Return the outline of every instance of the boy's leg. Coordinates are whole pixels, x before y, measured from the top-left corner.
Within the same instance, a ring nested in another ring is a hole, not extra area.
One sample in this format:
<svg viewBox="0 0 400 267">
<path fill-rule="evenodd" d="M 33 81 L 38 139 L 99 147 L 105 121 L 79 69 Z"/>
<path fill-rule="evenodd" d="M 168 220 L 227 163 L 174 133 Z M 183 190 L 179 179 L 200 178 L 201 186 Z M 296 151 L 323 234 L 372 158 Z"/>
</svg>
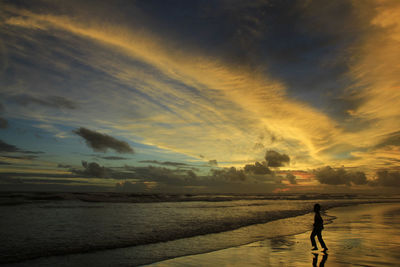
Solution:
<svg viewBox="0 0 400 267">
<path fill-rule="evenodd" d="M 327 248 L 322 237 L 322 230 L 318 230 L 316 234 L 321 245 L 323 249 L 327 249 Z"/>
<path fill-rule="evenodd" d="M 312 246 L 315 248 L 317 248 L 316 241 L 315 242 L 315 237 L 317 234 L 315 229 L 313 229 L 313 231 L 311 233 L 310 237 Z"/>
</svg>

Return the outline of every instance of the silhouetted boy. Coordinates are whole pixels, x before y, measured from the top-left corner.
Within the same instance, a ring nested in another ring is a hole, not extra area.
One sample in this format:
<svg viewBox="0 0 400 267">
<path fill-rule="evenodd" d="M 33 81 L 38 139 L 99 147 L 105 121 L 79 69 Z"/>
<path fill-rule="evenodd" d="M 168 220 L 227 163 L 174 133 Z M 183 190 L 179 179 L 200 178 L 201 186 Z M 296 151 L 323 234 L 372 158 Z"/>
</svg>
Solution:
<svg viewBox="0 0 400 267">
<path fill-rule="evenodd" d="M 314 207 L 315 216 L 314 219 L 313 230 L 310 236 L 311 242 L 313 247 L 312 250 L 318 250 L 315 239 L 315 236 L 317 236 L 320 243 L 324 251 L 328 250 L 322 238 L 322 231 L 324 227 L 323 226 L 323 220 L 320 214 L 320 210 L 321 208 L 319 204 L 315 204 Z"/>
</svg>

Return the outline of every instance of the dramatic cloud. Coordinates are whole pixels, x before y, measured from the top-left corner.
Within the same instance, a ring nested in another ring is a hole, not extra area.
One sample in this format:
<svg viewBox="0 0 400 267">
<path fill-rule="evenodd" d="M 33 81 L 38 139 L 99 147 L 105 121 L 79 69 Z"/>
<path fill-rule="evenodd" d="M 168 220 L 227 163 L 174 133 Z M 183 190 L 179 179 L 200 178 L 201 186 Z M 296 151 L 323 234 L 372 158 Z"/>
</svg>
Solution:
<svg viewBox="0 0 400 267">
<path fill-rule="evenodd" d="M 270 174 L 271 172 L 271 171 L 267 166 L 266 162 L 261 162 L 263 163 L 257 162 L 254 163 L 256 164 L 248 164 L 244 166 L 244 170 L 246 173 L 250 173 L 259 175 Z"/>
<path fill-rule="evenodd" d="M 217 169 L 219 170 L 212 170 L 212 176 L 219 179 L 222 179 L 230 181 L 244 181 L 246 180 L 246 176 L 243 170 L 239 170 L 234 167 L 230 167 L 232 168 Z"/>
<path fill-rule="evenodd" d="M 20 105 L 24 106 L 32 104 L 38 105 L 46 107 L 61 109 L 75 109 L 78 107 L 77 104 L 63 97 L 59 96 L 48 96 L 44 98 L 40 98 L 28 95 L 19 95 L 11 98 L 11 102 L 12 101 Z"/>
<path fill-rule="evenodd" d="M 73 131 L 76 134 L 80 136 L 85 139 L 87 145 L 97 152 L 105 152 L 109 149 L 112 149 L 119 153 L 134 153 L 134 151 L 127 142 L 118 140 L 113 137 L 106 134 L 100 133 L 81 127 Z"/>
<path fill-rule="evenodd" d="M 268 150 L 266 153 L 265 157 L 267 164 L 268 167 L 281 167 L 289 163 L 290 161 L 290 159 L 288 155 L 277 152 L 272 150 Z"/>
<path fill-rule="evenodd" d="M 156 182 L 164 184 L 175 185 L 183 185 L 191 180 L 197 177 L 193 171 L 182 170 L 180 169 L 175 169 L 175 170 L 163 167 L 148 166 L 146 167 L 126 167 L 126 170 L 131 171 L 133 175 L 132 178 L 142 179 L 146 181 Z"/>
<path fill-rule="evenodd" d="M 400 187 L 400 171 L 380 170 L 376 173 L 377 178 L 376 179 L 371 181 L 370 184 L 374 186 L 378 186 L 395 187 Z"/>
<path fill-rule="evenodd" d="M 196 1 L 175 1 L 172 5 L 159 1 L 124 1 L 123 6 L 105 1 L 2 1 L 0 36 L 1 42 L 0 77 L 0 111 L 7 107 L 7 114 L 0 113 L 13 126 L 1 131 L 4 140 L 11 140 L 15 146 L 0 144 L 0 151 L 34 153 L 20 150 L 29 143 L 42 148 L 51 155 L 73 161 L 69 153 L 80 150 L 79 143 L 72 141 L 66 132 L 85 124 L 85 128 L 75 130 L 94 151 L 106 152 L 110 149 L 122 153 L 134 153 L 129 142 L 135 142 L 141 153 L 137 158 L 164 159 L 169 161 L 146 161 L 151 164 L 188 170 L 196 157 L 206 159 L 204 169 L 216 168 L 209 159 L 223 159 L 224 165 L 231 162 L 237 169 L 221 171 L 216 183 L 187 182 L 195 174 L 159 169 L 117 172 L 115 168 L 107 168 L 107 176 L 137 179 L 127 186 L 159 187 L 169 181 L 180 186 L 206 187 L 211 184 L 219 189 L 223 185 L 234 191 L 242 183 L 247 185 L 272 175 L 270 169 L 286 166 L 287 171 L 313 169 L 328 165 L 349 167 L 345 169 L 320 170 L 320 182 L 330 184 L 365 184 L 366 178 L 362 172 L 350 172 L 349 168 L 362 169 L 368 176 L 385 167 L 389 174 L 378 176 L 376 183 L 390 180 L 399 164 L 400 72 L 400 0 L 331 1 L 328 5 L 323 1 L 238 1 L 210 0 L 198 5 Z M 32 126 L 63 138 L 57 145 L 45 135 L 39 140 L 29 133 Z M 103 175 L 100 165 L 84 168 L 88 175 Z M 238 170 L 239 165 L 262 158 L 266 148 L 265 162 L 249 164 Z M 98 157 L 107 160 L 122 160 L 122 157 Z M 107 129 L 106 135 L 88 129 Z M 292 183 L 296 181 L 291 175 L 282 180 Z M 0 117 L 0 129 L 6 125 Z M 297 175 L 299 186 L 304 180 Z M 145 179 L 158 184 L 145 184 Z M 151 175 L 158 177 L 154 182 Z"/>
<path fill-rule="evenodd" d="M 172 170 L 167 168 L 150 166 L 146 167 L 132 167 L 126 166 L 125 169 L 130 172 L 129 180 L 122 181 L 116 184 L 116 190 L 120 191 L 143 192 L 175 192 L 212 193 L 260 193 L 271 192 L 275 189 L 283 186 L 280 182 L 280 178 L 273 175 L 254 175 L 250 173 L 246 174 L 244 170 L 238 169 L 234 167 L 221 169 L 213 169 L 209 175 L 201 176 L 196 175 L 192 170 L 187 171 L 178 169 Z"/>
<path fill-rule="evenodd" d="M 364 172 L 359 171 L 353 172 L 346 171 L 343 167 L 336 169 L 329 167 L 331 166 L 327 166 L 322 168 L 315 170 L 315 174 L 316 178 L 321 184 L 338 185 L 346 185 L 350 186 L 352 183 L 358 185 L 362 185 L 368 183 Z"/>
<path fill-rule="evenodd" d="M 5 119 L 0 117 L 0 129 L 4 129 L 8 127 L 8 121 Z"/>
<path fill-rule="evenodd" d="M 82 161 L 82 165 L 84 169 L 83 171 L 81 170 L 72 170 L 73 173 L 87 177 L 100 178 L 109 178 L 112 171 L 109 169 L 101 166 L 97 163 L 93 162 L 89 163 L 85 161 Z"/>
<path fill-rule="evenodd" d="M 135 179 L 144 182 L 155 182 L 168 185 L 178 185 L 182 186 L 186 183 L 190 181 L 194 180 L 198 177 L 192 170 L 172 169 L 161 167 L 148 166 L 146 167 L 126 166 L 117 168 L 106 167 L 102 166 L 95 162 L 90 162 L 82 161 L 83 170 L 77 170 L 75 169 L 71 170 L 75 175 L 91 178 L 123 179 L 124 180 L 131 179 Z"/>
<path fill-rule="evenodd" d="M 41 41 L 35 32 L 38 28 L 55 37 L 54 46 L 65 41 L 90 39 L 91 42 L 80 41 L 75 46 L 80 48 L 77 54 L 62 47 L 56 51 L 67 57 L 72 54 L 73 59 L 94 69 L 89 74 L 87 68 L 81 68 L 74 73 L 76 79 L 85 83 L 83 92 L 76 86 L 68 86 L 76 98 L 84 92 L 93 108 L 80 114 L 91 119 L 101 117 L 103 122 L 114 130 L 124 133 L 127 137 L 133 137 L 133 133 L 149 143 L 191 156 L 197 155 L 201 151 L 209 158 L 222 158 L 229 155 L 231 161 L 251 157 L 249 149 L 257 140 L 260 132 L 268 132 L 280 139 L 284 138 L 300 144 L 306 144 L 308 150 L 314 150 L 314 143 L 324 139 L 324 144 L 338 131 L 334 122 L 327 116 L 313 107 L 286 96 L 285 81 L 273 77 L 263 70 L 263 65 L 258 69 L 231 63 L 236 60 L 220 61 L 214 56 L 205 54 L 209 49 L 200 50 L 182 47 L 182 40 L 171 40 L 165 30 L 155 31 L 147 28 L 140 21 L 131 25 L 141 25 L 145 28 L 129 27 L 130 23 L 112 24 L 105 27 L 102 18 L 95 16 L 99 10 L 91 8 L 86 10 L 70 7 L 74 11 L 74 19 L 51 12 L 40 13 L 36 10 L 25 10 L 11 7 L 12 19 L 7 19 L 7 26 L 12 29 L 33 30 L 35 39 L 29 42 Z M 221 4 L 229 9 L 222 8 L 218 11 L 229 20 L 219 19 L 220 27 L 212 27 L 216 36 L 226 36 L 224 28 L 231 25 L 229 12 L 247 12 L 247 8 L 231 8 L 231 4 Z M 222 51 L 227 51 L 225 45 L 232 42 L 221 40 L 224 46 Z M 150 11 L 161 7 L 150 3 Z M 252 24 L 243 13 L 240 17 Z M 58 72 L 63 72 L 58 65 L 54 65 Z M 275 11 L 285 12 L 285 8 L 279 8 Z M 258 12 L 258 8 L 253 7 L 251 12 Z M 198 32 L 208 32 L 207 27 Z M 79 75 L 81 70 L 89 75 Z M 68 66 L 73 64 L 69 62 L 63 62 Z M 234 23 L 240 23 L 244 21 L 240 19 Z M 243 38 L 233 39 L 239 42 Z M 86 23 L 89 16 L 91 23 Z M 81 15 L 89 10 L 89 14 Z M 269 21 L 262 21 L 270 25 Z M 101 108 L 107 105 L 108 109 Z M 98 72 L 102 73 L 100 78 Z"/>
<path fill-rule="evenodd" d="M 353 184 L 358 185 L 363 185 L 367 183 L 367 181 L 365 173 L 360 171 L 355 171 L 357 172 L 348 172 L 347 174 L 348 178 Z"/>
<path fill-rule="evenodd" d="M 291 183 L 289 184 L 297 184 L 296 177 L 296 176 L 291 173 L 289 173 L 286 175 L 286 179 Z"/>
</svg>

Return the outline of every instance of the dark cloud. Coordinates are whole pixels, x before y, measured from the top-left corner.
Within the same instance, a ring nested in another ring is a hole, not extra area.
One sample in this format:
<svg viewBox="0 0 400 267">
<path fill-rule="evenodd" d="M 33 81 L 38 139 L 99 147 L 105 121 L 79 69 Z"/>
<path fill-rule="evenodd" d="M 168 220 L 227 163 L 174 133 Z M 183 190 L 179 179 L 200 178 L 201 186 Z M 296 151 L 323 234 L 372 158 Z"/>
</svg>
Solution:
<svg viewBox="0 0 400 267">
<path fill-rule="evenodd" d="M 110 178 L 113 172 L 111 169 L 104 167 L 101 166 L 97 163 L 93 162 L 89 163 L 85 161 L 82 161 L 83 170 L 74 170 L 76 169 L 70 170 L 74 173 L 85 177 L 96 178 Z"/>
<path fill-rule="evenodd" d="M 118 140 L 113 137 L 106 134 L 99 133 L 82 127 L 78 128 L 72 132 L 80 136 L 85 139 L 87 145 L 97 152 L 105 152 L 109 149 L 112 149 L 119 153 L 134 153 L 134 151 L 127 142 Z"/>
<path fill-rule="evenodd" d="M 275 1 L 267 8 L 262 23 L 267 23 L 268 29 L 263 40 L 264 46 L 251 51 L 260 54 L 260 59 L 265 59 L 269 67 L 269 71 L 274 76 L 286 81 L 289 93 L 322 109 L 335 116 L 345 116 L 343 111 L 351 109 L 358 103 L 335 98 L 330 94 L 341 95 L 348 82 L 342 75 L 348 71 L 349 48 L 362 38 L 370 25 L 371 13 L 365 10 L 361 14 L 353 3 L 347 0 L 339 0 L 328 4 L 324 1 L 303 1 Z"/>
<path fill-rule="evenodd" d="M 71 193 L 80 192 L 104 192 L 111 189 L 109 187 L 103 186 L 99 186 L 91 185 L 83 181 L 75 181 L 71 182 L 68 180 L 62 183 L 52 182 L 45 183 L 47 182 L 25 182 L 22 180 L 14 179 L 2 184 L 0 191 L 17 192 L 73 192 Z M 55 196 L 54 199 L 64 199 L 61 197 Z M 29 199 L 28 204 L 33 200 Z M 50 199 L 47 196 L 46 200 Z"/>
<path fill-rule="evenodd" d="M 290 159 L 288 155 L 277 152 L 272 150 L 268 150 L 266 153 L 265 157 L 267 164 L 268 167 L 280 167 L 285 165 L 289 163 L 290 161 Z"/>
<path fill-rule="evenodd" d="M 22 150 L 19 148 L 13 145 L 5 143 L 5 142 L 0 139 L 0 152 L 11 152 L 9 153 L 16 152 L 26 154 L 41 154 L 45 152 L 37 151 L 30 151 Z M 22 156 L 18 156 L 13 156 L 13 158 L 21 158 L 22 160 Z M 28 156 L 23 156 L 26 160 Z M 12 156 L 8 156 L 6 157 L 10 157 Z M 30 157 L 33 158 L 34 156 Z"/>
<path fill-rule="evenodd" d="M 146 166 L 148 167 L 127 167 L 126 169 L 130 171 L 132 178 L 142 179 L 146 181 L 150 181 L 155 182 L 172 185 L 183 185 L 188 182 L 188 181 L 197 177 L 195 173 L 192 171 L 176 169 L 175 170 L 164 167 Z"/>
<path fill-rule="evenodd" d="M 140 1 L 136 4 L 139 9 L 144 11 L 152 19 L 151 29 L 167 39 L 179 40 L 181 47 L 194 47 L 210 55 L 238 64 L 261 68 L 266 65 L 270 74 L 288 83 L 288 90 L 305 101 L 312 99 L 322 99 L 317 105 L 323 106 L 333 98 L 326 95 L 333 91 L 343 91 L 345 80 L 342 75 L 347 71 L 349 58 L 346 54 L 347 48 L 359 41 L 370 25 L 372 14 L 364 10 L 361 14 L 353 3 L 347 0 L 338 0 L 328 4 L 324 1 L 305 1 L 301 0 L 285 1 L 278 0 L 260 1 L 229 1 L 212 0 L 208 1 L 175 1 L 173 5 L 156 1 Z M 336 108 L 333 112 L 340 110 Z"/>
<path fill-rule="evenodd" d="M 296 176 L 291 173 L 287 173 L 286 178 L 290 183 L 291 184 L 297 184 L 296 177 Z"/>
<path fill-rule="evenodd" d="M 2 155 L 2 157 L 12 159 L 28 160 L 32 160 L 38 158 L 38 156 L 34 155 L 24 155 L 16 156 L 6 155 Z"/>
<path fill-rule="evenodd" d="M 32 183 L 39 184 L 37 183 L 43 184 L 47 184 L 45 183 L 52 184 L 67 184 L 71 183 L 76 184 L 88 184 L 88 181 L 82 181 L 74 179 L 69 180 L 67 179 L 45 179 L 29 178 L 26 178 L 18 180 L 17 179 L 18 183 Z"/>
<path fill-rule="evenodd" d="M 131 166 L 115 167 L 114 168 L 102 166 L 95 162 L 90 162 L 82 161 L 82 168 L 78 169 L 70 169 L 70 173 L 62 174 L 40 173 L 2 173 L 0 178 L 3 183 L 28 186 L 33 184 L 33 188 L 47 188 L 38 186 L 37 183 L 67 185 L 72 184 L 75 178 L 92 178 L 115 179 L 120 181 L 116 186 L 116 191 L 139 192 L 177 192 L 181 193 L 188 192 L 238 193 L 249 192 L 270 192 L 277 187 L 282 186 L 277 183 L 277 177 L 261 175 L 255 175 L 252 173 L 245 173 L 243 169 L 229 168 L 212 170 L 209 175 L 202 176 L 198 176 L 194 171 L 180 168 L 172 169 L 165 167 L 150 166 L 144 167 Z M 69 168 L 69 165 L 59 164 L 58 168 Z"/>
<path fill-rule="evenodd" d="M 157 182 L 159 184 L 163 184 L 166 186 L 200 186 L 212 191 L 214 186 L 220 187 L 224 185 L 232 191 L 235 183 L 241 183 L 248 184 L 261 183 L 271 179 L 271 183 L 275 183 L 276 177 L 272 177 L 272 172 L 266 172 L 265 169 L 257 165 L 258 169 L 256 170 L 264 170 L 263 172 L 259 171 L 258 174 L 263 174 L 263 176 L 254 174 L 253 172 L 247 173 L 242 169 L 238 169 L 234 167 L 228 168 L 212 169 L 209 175 L 203 176 L 199 176 L 191 170 L 174 169 L 174 170 L 163 167 L 156 167 L 152 166 L 142 167 L 127 167 L 124 169 L 131 171 L 131 178 L 133 178 L 145 181 Z M 264 175 L 268 173 L 271 177 Z"/>
<path fill-rule="evenodd" d="M 326 167 L 315 170 L 315 175 L 317 179 L 321 184 L 338 185 L 346 185 L 350 186 L 351 184 L 362 185 L 368 183 L 364 172 L 358 171 L 354 172 L 350 172 L 343 168 L 334 169 L 327 165 Z"/>
<path fill-rule="evenodd" d="M 72 174 L 59 174 L 55 173 L 55 174 L 51 173 L 47 173 L 27 172 L 17 172 L 19 173 L 13 172 L 3 172 L 5 173 L 1 173 L 1 178 L 20 179 L 40 178 L 66 178 L 76 178 L 77 176 L 71 173 Z"/>
<path fill-rule="evenodd" d="M 326 166 L 326 167 L 316 170 L 315 173 L 317 180 L 322 184 L 338 185 L 345 184 L 350 185 L 350 181 L 348 179 L 347 181 L 346 172 L 343 168 L 336 170 L 330 167 L 331 166 Z"/>
<path fill-rule="evenodd" d="M 90 162 L 82 161 L 82 165 L 83 169 L 73 169 L 70 171 L 76 175 L 85 177 L 90 178 L 106 178 L 127 180 L 128 179 L 134 179 L 145 182 L 154 182 L 173 185 L 184 185 L 185 181 L 192 179 L 196 179 L 197 175 L 191 170 L 177 169 L 171 169 L 164 167 L 159 167 L 151 166 L 143 167 L 131 166 L 125 165 L 124 167 L 112 168 L 101 166 L 95 162 Z"/>
<path fill-rule="evenodd" d="M 129 174 L 125 173 L 125 179 L 136 179 L 131 183 L 127 183 L 125 189 L 129 187 L 133 190 L 139 189 L 147 186 L 145 182 L 152 182 L 153 189 L 157 191 L 171 191 L 198 190 L 202 192 L 253 192 L 270 191 L 278 186 L 281 178 L 276 176 L 266 167 L 265 163 L 255 163 L 247 173 L 244 169 L 239 169 L 234 167 L 226 168 L 212 169 L 208 175 L 200 176 L 191 170 L 177 169 L 171 169 L 164 167 L 157 167 L 151 166 L 143 167 L 125 166 L 124 170 L 129 172 Z"/>
<path fill-rule="evenodd" d="M 218 166 L 218 164 L 217 160 L 209 160 L 208 164 L 211 166 Z"/>
<path fill-rule="evenodd" d="M 0 129 L 4 129 L 8 127 L 8 121 L 5 119 L 0 117 Z"/>
<path fill-rule="evenodd" d="M 176 175 L 172 175 L 168 171 L 166 172 L 162 170 L 154 170 L 154 169 L 150 171 L 155 172 L 158 178 L 147 180 L 138 179 L 135 181 L 122 181 L 116 184 L 116 191 L 140 192 L 141 193 L 150 191 L 155 192 L 187 192 L 187 187 L 194 187 L 199 186 L 200 182 L 195 177 L 190 179 L 190 175 L 182 175 L 180 176 Z"/>
<path fill-rule="evenodd" d="M 367 181 L 365 173 L 360 171 L 355 171 L 357 172 L 348 172 L 348 174 L 347 174 L 352 183 L 358 185 L 363 185 L 367 183 Z"/>
<path fill-rule="evenodd" d="M 60 168 L 68 168 L 68 169 L 72 167 L 71 165 L 58 164 L 57 167 Z"/>
<path fill-rule="evenodd" d="M 254 163 L 256 164 L 249 164 L 245 165 L 244 170 L 246 173 L 250 173 L 258 175 L 270 174 L 272 173 L 270 169 L 267 166 L 266 162 L 261 162 L 263 163 L 257 162 Z"/>
<path fill-rule="evenodd" d="M 66 98 L 59 96 L 48 96 L 44 98 L 40 98 L 28 95 L 19 95 L 11 98 L 10 100 L 20 105 L 24 106 L 32 104 L 47 107 L 59 109 L 75 109 L 78 107 L 77 104 Z"/>
<path fill-rule="evenodd" d="M 377 170 L 376 177 L 378 177 L 374 180 L 370 181 L 370 184 L 373 186 L 377 186 L 396 187 L 400 187 L 400 173 L 399 171 L 379 170 L 378 172 Z"/>
<path fill-rule="evenodd" d="M 188 164 L 179 162 L 163 161 L 165 162 L 154 160 L 143 160 L 138 162 L 143 163 L 149 163 L 161 165 L 170 166 L 178 167 L 185 166 L 191 166 Z"/>
<path fill-rule="evenodd" d="M 15 146 L 13 145 L 8 144 L 4 142 L 1 139 L 0 142 L 0 152 L 20 152 L 21 150 Z"/>
<path fill-rule="evenodd" d="M 212 176 L 219 179 L 222 179 L 230 181 L 244 181 L 246 180 L 246 176 L 243 170 L 237 169 L 235 167 L 231 167 L 231 168 L 220 169 L 216 170 L 212 170 Z"/>
<path fill-rule="evenodd" d="M 192 171 L 173 170 L 162 167 L 147 166 L 149 167 L 129 167 L 125 168 L 136 174 L 131 177 L 133 181 L 128 180 L 122 181 L 116 184 L 116 190 L 120 191 L 141 192 L 159 192 L 200 193 L 233 193 L 270 192 L 274 189 L 281 186 L 275 180 L 276 177 L 269 177 L 269 179 L 254 179 L 252 176 L 247 177 L 243 170 L 232 167 L 223 169 L 215 169 L 211 171 L 210 175 L 202 176 L 198 176 Z M 261 176 L 256 177 L 260 178 Z"/>
</svg>

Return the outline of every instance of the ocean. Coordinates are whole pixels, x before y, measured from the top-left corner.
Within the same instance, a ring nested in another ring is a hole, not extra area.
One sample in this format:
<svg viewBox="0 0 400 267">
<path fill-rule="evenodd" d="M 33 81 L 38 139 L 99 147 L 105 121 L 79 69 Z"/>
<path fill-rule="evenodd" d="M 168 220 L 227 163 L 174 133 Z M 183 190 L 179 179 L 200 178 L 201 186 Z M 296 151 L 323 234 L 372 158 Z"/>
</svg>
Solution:
<svg viewBox="0 0 400 267">
<path fill-rule="evenodd" d="M 12 266 L 83 266 L 89 264 L 100 266 L 138 266 L 186 255 L 193 255 L 241 245 L 278 236 L 292 235 L 310 230 L 313 222 L 312 208 L 315 203 L 320 203 L 323 209 L 365 203 L 400 202 L 398 197 L 363 196 L 355 195 L 194 195 L 146 195 L 103 193 L 0 193 L 0 210 L 1 214 L 0 227 L 0 263 Z M 336 218 L 323 214 L 324 221 L 327 225 Z"/>
</svg>

